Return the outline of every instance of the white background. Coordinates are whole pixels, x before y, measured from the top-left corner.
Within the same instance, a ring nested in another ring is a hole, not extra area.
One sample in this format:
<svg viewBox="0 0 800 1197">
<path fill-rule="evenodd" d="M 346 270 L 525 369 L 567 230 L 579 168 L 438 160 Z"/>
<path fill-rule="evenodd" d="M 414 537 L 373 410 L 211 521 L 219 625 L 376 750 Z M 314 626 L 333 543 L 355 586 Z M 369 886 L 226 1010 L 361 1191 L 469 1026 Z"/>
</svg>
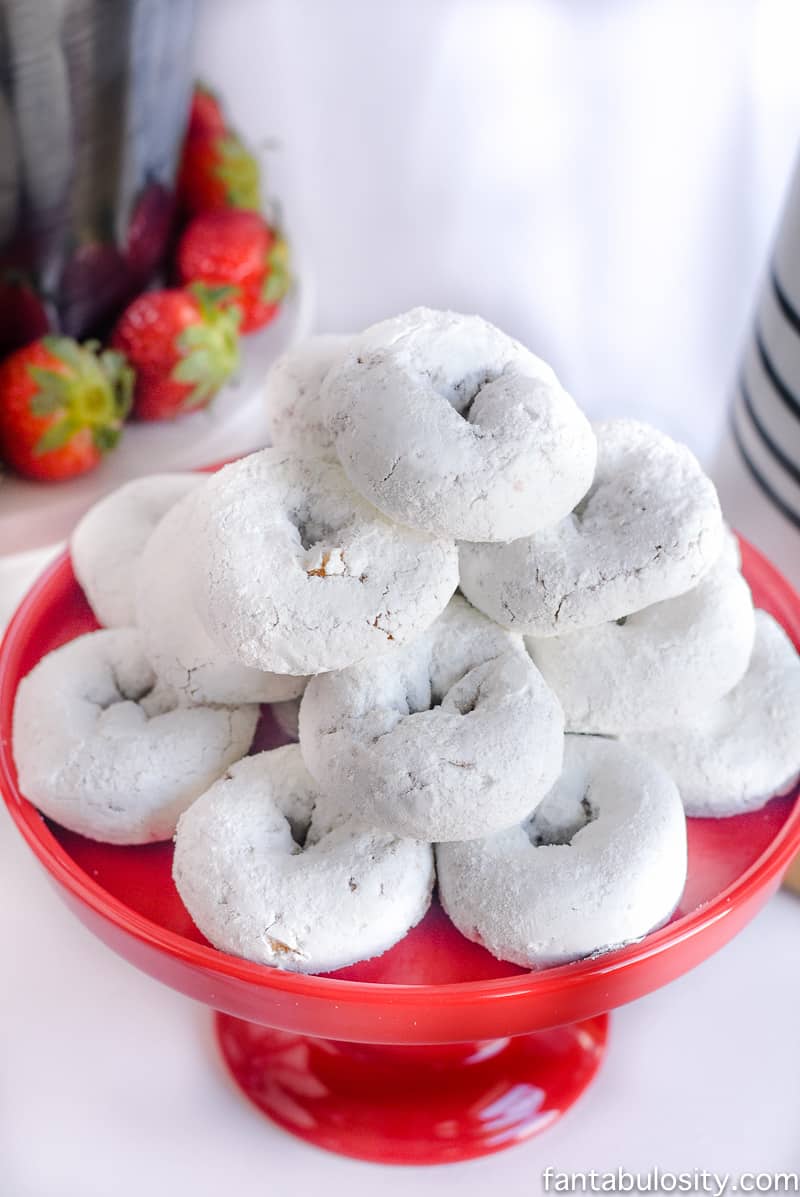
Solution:
<svg viewBox="0 0 800 1197">
<path fill-rule="evenodd" d="M 800 133 L 800 5 L 776 0 L 483 0 L 205 0 L 198 33 L 198 71 L 227 94 L 234 118 L 249 138 L 282 143 L 270 156 L 272 182 L 317 269 L 320 329 L 346 330 L 419 302 L 482 312 L 549 359 L 592 414 L 640 412 L 690 443 L 707 459 L 717 442 L 737 352 Z M 687 978 L 615 1015 L 609 1058 L 594 1088 L 561 1124 L 532 1144 L 477 1163 L 409 1173 L 343 1161 L 305 1147 L 274 1129 L 240 1099 L 217 1064 L 206 1012 L 135 972 L 92 939 L 64 910 L 2 814 L 0 823 L 0 1127 L 0 1197 L 139 1197 L 274 1194 L 399 1192 L 520 1195 L 538 1192 L 543 1168 L 800 1169 L 799 902 L 782 894 L 735 943 Z"/>
<path fill-rule="evenodd" d="M 207 79 L 224 88 L 233 116 L 251 140 L 272 136 L 283 146 L 271 156 L 271 181 L 304 238 L 319 281 L 319 328 L 342 332 L 419 303 L 481 312 L 552 362 L 578 400 L 593 414 L 647 413 L 706 456 L 714 446 L 741 338 L 800 134 L 800 83 L 797 68 L 800 8 L 793 0 L 462 0 L 210 0 L 201 24 L 197 65 Z"/>
</svg>

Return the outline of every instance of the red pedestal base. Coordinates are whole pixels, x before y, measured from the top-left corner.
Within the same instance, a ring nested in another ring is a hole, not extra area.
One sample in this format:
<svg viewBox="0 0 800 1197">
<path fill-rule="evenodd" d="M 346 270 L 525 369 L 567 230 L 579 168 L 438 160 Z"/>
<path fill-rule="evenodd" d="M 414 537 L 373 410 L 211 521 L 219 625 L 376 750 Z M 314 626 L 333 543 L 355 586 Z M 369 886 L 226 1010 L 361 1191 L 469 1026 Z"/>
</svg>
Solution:
<svg viewBox="0 0 800 1197">
<path fill-rule="evenodd" d="M 519 1037 L 443 1046 L 397 1047 L 351 1044 L 276 1031 L 217 1013 L 217 1034 L 224 1058 L 237 1084 L 256 1106 L 284 1128 L 312 1144 L 345 1155 L 386 1164 L 434 1164 L 459 1161 L 501 1150 L 546 1129 L 574 1103 L 596 1074 L 606 1046 L 608 1017 L 602 1016 L 573 1025 Z"/>
</svg>

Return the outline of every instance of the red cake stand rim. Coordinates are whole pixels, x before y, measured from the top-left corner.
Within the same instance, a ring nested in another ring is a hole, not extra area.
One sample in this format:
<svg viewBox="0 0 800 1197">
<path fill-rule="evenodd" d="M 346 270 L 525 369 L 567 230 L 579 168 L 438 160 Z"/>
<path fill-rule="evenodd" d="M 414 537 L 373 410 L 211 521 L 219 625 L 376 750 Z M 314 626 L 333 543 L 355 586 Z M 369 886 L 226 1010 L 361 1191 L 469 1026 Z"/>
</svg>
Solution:
<svg viewBox="0 0 800 1197">
<path fill-rule="evenodd" d="M 59 843 L 36 808 L 19 793 L 11 748 L 11 730 L 15 692 L 12 684 L 30 632 L 57 595 L 75 584 L 67 551 L 40 576 L 21 603 L 8 626 L 0 648 L 0 787 L 12 818 L 36 856 L 58 883 L 93 911 L 149 947 L 194 966 L 257 987 L 299 997 L 326 998 L 337 1003 L 382 1006 L 390 995 L 392 1004 L 414 1004 L 425 998 L 453 1008 L 483 1001 L 535 994 L 540 998 L 568 992 L 591 977 L 596 980 L 633 967 L 702 933 L 756 896 L 786 868 L 800 846 L 800 800 L 795 805 L 769 847 L 740 877 L 710 902 L 627 947 L 578 962 L 508 977 L 434 985 L 403 985 L 304 975 L 267 968 L 187 939 L 148 920 L 108 893 L 78 866 Z M 779 572 L 751 544 L 741 541 L 745 575 L 762 584 L 776 613 L 796 644 L 800 643 L 800 598 Z"/>
</svg>

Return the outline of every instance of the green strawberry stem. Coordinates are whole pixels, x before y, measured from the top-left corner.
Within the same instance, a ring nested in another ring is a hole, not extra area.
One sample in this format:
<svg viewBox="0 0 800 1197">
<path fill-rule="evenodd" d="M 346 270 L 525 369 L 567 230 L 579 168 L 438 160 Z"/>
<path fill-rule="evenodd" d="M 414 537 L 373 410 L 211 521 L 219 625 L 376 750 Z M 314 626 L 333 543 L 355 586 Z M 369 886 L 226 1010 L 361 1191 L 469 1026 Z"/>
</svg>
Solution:
<svg viewBox="0 0 800 1197">
<path fill-rule="evenodd" d="M 259 168 L 255 158 L 247 149 L 235 133 L 229 133 L 218 142 L 219 161 L 216 167 L 216 173 L 224 186 L 228 203 L 235 208 L 257 211 L 261 210 L 260 177 Z"/>
<path fill-rule="evenodd" d="M 262 289 L 261 296 L 264 303 L 271 304 L 277 304 L 284 298 L 291 284 L 291 275 L 289 269 L 289 253 L 288 244 L 282 236 L 278 235 L 267 256 L 267 262 L 268 272 Z"/>
<path fill-rule="evenodd" d="M 184 405 L 188 408 L 198 407 L 206 404 L 239 366 L 239 342 L 238 327 L 241 317 L 238 307 L 225 305 L 224 301 L 236 295 L 236 288 L 228 287 L 210 288 L 198 283 L 189 288 L 198 303 L 200 321 L 184 329 L 177 340 L 177 346 L 182 358 L 171 371 L 173 381 L 191 385 L 192 389 Z"/>
<path fill-rule="evenodd" d="M 100 351 L 97 342 L 87 342 L 81 345 L 67 337 L 47 336 L 41 341 L 49 353 L 66 367 L 65 371 L 34 366 L 29 366 L 29 373 L 38 386 L 31 400 L 31 412 L 37 416 L 59 415 L 44 431 L 34 447 L 34 454 L 40 456 L 64 447 L 79 432 L 89 428 L 95 447 L 103 453 L 114 447 L 119 440 L 124 420 L 131 408 L 134 382 L 134 373 L 123 354 L 110 350 Z"/>
</svg>

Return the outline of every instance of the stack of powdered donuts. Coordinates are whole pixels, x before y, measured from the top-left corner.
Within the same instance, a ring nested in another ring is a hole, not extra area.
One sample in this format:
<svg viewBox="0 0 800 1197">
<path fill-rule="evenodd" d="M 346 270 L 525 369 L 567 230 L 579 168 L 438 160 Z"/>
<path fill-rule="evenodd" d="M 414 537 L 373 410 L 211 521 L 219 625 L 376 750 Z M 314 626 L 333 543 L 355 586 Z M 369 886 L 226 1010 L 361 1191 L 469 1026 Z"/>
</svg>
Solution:
<svg viewBox="0 0 800 1197">
<path fill-rule="evenodd" d="M 501 959 L 532 967 L 564 962 L 637 940 L 666 921 L 679 903 L 686 876 L 686 816 L 723 817 L 754 809 L 792 785 L 800 768 L 800 663 L 782 627 L 754 606 L 712 484 L 687 448 L 631 419 L 590 424 L 544 362 L 479 317 L 417 309 L 352 337 L 319 337 L 284 356 L 266 384 L 273 445 L 207 476 L 156 476 L 129 483 L 99 504 L 77 526 L 71 547 L 75 572 L 103 629 L 80 637 L 44 657 L 18 687 L 13 745 L 22 792 L 47 815 L 77 833 L 119 845 L 175 838 L 174 879 L 199 930 L 218 948 L 271 966 L 323 973 L 383 953 L 425 915 L 437 877 L 440 902 L 458 929 Z M 300 742 L 248 756 L 262 703 Z"/>
</svg>

